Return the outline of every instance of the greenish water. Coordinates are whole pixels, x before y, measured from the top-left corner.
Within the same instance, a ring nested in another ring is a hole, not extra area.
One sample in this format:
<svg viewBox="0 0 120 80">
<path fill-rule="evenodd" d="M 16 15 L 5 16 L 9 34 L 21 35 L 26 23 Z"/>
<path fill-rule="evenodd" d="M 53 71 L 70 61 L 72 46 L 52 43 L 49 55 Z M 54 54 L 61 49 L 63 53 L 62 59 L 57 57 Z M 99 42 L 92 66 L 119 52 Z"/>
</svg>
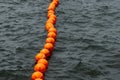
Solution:
<svg viewBox="0 0 120 80">
<path fill-rule="evenodd" d="M 57 17 L 57 22 L 56 27 L 58 31 L 57 41 L 55 47 L 55 49 L 49 61 L 49 67 L 45 75 L 45 80 L 120 80 L 120 0 L 60 0 L 60 4 L 56 11 Z M 35 56 L 43 46 L 46 38 L 47 33 L 44 28 L 45 22 L 47 20 L 46 16 L 47 12 L 47 8 L 51 0 L 0 0 L 0 80 L 30 80 L 31 75 L 33 71 L 33 67 L 35 62 L 34 58 Z"/>
</svg>

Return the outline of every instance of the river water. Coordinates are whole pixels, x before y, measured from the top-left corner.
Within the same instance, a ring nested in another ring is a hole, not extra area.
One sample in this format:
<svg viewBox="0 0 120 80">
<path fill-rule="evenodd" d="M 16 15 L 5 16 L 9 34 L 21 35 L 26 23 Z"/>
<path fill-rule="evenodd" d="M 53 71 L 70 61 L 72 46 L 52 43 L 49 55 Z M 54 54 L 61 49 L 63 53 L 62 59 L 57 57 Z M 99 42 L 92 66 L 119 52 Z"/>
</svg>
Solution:
<svg viewBox="0 0 120 80">
<path fill-rule="evenodd" d="M 45 75 L 45 80 L 120 80 L 120 0 L 60 0 L 60 4 L 56 10 L 57 20 L 56 27 L 58 31 L 57 41 L 55 47 L 55 49 L 49 61 L 49 66 Z M 35 62 L 34 58 L 35 56 L 43 46 L 46 38 L 47 33 L 44 28 L 45 24 L 47 12 L 47 8 L 51 0 L 0 0 L 0 80 L 30 80 L 31 75 L 33 71 L 33 67 Z"/>
</svg>

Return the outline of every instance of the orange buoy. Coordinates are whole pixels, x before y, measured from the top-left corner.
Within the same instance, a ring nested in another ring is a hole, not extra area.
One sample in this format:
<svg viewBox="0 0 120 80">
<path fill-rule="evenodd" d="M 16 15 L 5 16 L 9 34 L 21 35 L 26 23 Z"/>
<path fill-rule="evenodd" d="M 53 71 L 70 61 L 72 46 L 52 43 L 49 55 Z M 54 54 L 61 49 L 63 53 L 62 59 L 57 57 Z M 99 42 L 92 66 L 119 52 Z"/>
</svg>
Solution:
<svg viewBox="0 0 120 80">
<path fill-rule="evenodd" d="M 43 73 L 42 73 L 38 71 L 36 73 L 35 71 L 32 75 L 32 80 L 34 80 L 38 78 L 43 79 Z"/>
<path fill-rule="evenodd" d="M 46 22 L 46 30 L 49 30 L 50 28 L 54 28 L 54 25 L 52 23 L 48 22 Z"/>
<path fill-rule="evenodd" d="M 43 73 L 46 71 L 46 67 L 43 63 L 39 63 L 34 66 L 34 71 L 39 71 Z"/>
<path fill-rule="evenodd" d="M 53 14 L 51 14 L 49 18 L 53 18 L 56 22 L 57 17 Z"/>
<path fill-rule="evenodd" d="M 46 58 L 45 54 L 39 53 L 35 56 L 36 61 L 38 61 L 40 59 L 46 59 Z"/>
<path fill-rule="evenodd" d="M 54 11 L 56 7 L 56 5 L 52 3 L 51 2 L 48 8 L 48 10 L 53 10 Z"/>
<path fill-rule="evenodd" d="M 39 59 L 37 63 L 41 63 L 45 65 L 47 68 L 48 66 L 48 61 L 45 59 L 40 59 L 40 61 Z"/>
<path fill-rule="evenodd" d="M 47 22 L 52 22 L 50 23 L 55 24 L 56 22 L 56 16 L 52 14 L 51 14 Z"/>
<path fill-rule="evenodd" d="M 44 46 L 45 49 L 49 49 L 47 50 L 53 51 L 54 47 L 52 43 L 46 43 Z"/>
<path fill-rule="evenodd" d="M 54 13 L 48 13 L 47 16 L 49 19 L 51 15 L 54 15 Z"/>
<path fill-rule="evenodd" d="M 41 52 L 40 53 L 46 54 L 44 55 L 47 57 L 49 57 L 51 55 L 49 50 L 47 49 L 43 49 L 39 51 Z"/>
<path fill-rule="evenodd" d="M 51 3 L 55 4 L 56 8 L 58 6 L 59 2 L 60 1 L 54 1 Z"/>
<path fill-rule="evenodd" d="M 53 0 L 51 1 L 55 1 L 59 2 L 59 0 Z"/>
<path fill-rule="evenodd" d="M 51 37 L 55 39 L 56 39 L 56 33 L 52 32 L 49 32 L 47 36 L 47 37 Z"/>
<path fill-rule="evenodd" d="M 53 18 L 49 18 L 46 23 L 48 23 L 55 24 L 56 22 L 57 21 Z"/>
<path fill-rule="evenodd" d="M 50 16 L 55 14 L 56 13 L 52 10 L 49 10 L 47 15 L 48 19 Z"/>
<path fill-rule="evenodd" d="M 42 80 L 44 79 L 36 78 L 38 79 L 34 79 L 37 80 Z"/>
<path fill-rule="evenodd" d="M 57 19 L 56 15 L 52 14 L 51 13 L 50 18 L 52 18 L 56 20 Z"/>
<path fill-rule="evenodd" d="M 56 28 L 51 28 L 47 31 L 49 32 L 52 32 L 57 33 L 57 32 Z"/>
<path fill-rule="evenodd" d="M 46 39 L 46 43 L 52 43 L 54 46 L 55 42 L 55 39 L 51 37 L 49 37 Z"/>
<path fill-rule="evenodd" d="M 49 10 L 48 13 L 53 13 L 54 15 L 55 11 L 51 10 Z"/>
</svg>

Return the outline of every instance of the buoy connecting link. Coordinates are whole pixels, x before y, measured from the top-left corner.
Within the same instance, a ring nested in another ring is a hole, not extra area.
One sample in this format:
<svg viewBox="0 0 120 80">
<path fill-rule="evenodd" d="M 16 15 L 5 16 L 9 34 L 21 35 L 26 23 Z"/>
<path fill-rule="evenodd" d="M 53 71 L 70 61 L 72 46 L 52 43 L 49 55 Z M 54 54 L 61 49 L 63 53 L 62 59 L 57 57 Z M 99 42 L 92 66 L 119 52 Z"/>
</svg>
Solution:
<svg viewBox="0 0 120 80">
<path fill-rule="evenodd" d="M 56 41 L 57 31 L 54 25 L 55 25 L 56 21 L 56 19 L 57 19 L 55 14 L 55 10 L 59 3 L 59 0 L 51 0 L 51 2 L 49 6 L 48 7 L 48 12 L 47 16 L 48 20 L 46 22 L 45 28 L 47 31 L 48 32 L 47 37 L 45 43 L 43 47 L 43 49 L 41 49 L 39 53 L 35 56 L 36 63 L 34 67 L 34 71 L 31 77 L 31 80 L 44 80 L 44 73 L 45 73 L 48 66 L 48 61 L 47 60 L 51 55 L 52 51 L 54 50 L 54 46 Z"/>
</svg>

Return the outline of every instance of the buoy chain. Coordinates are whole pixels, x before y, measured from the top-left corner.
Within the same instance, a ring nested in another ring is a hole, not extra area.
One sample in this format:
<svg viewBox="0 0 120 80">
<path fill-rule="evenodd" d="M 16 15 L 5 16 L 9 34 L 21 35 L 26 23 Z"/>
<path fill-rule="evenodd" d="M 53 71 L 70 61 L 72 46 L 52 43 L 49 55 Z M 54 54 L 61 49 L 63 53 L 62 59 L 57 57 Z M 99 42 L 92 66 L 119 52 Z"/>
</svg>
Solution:
<svg viewBox="0 0 120 80">
<path fill-rule="evenodd" d="M 43 49 L 41 49 L 39 53 L 35 56 L 36 63 L 34 67 L 34 71 L 31 77 L 31 80 L 44 80 L 44 75 L 47 69 L 48 65 L 48 61 L 47 60 L 51 55 L 52 51 L 54 50 L 54 46 L 56 41 L 57 31 L 54 25 L 55 25 L 56 21 L 56 19 L 55 10 L 59 3 L 59 0 L 51 0 L 51 2 L 48 7 L 48 12 L 47 16 L 48 20 L 46 22 L 45 29 L 46 29 L 48 33 L 47 36 Z"/>
</svg>

